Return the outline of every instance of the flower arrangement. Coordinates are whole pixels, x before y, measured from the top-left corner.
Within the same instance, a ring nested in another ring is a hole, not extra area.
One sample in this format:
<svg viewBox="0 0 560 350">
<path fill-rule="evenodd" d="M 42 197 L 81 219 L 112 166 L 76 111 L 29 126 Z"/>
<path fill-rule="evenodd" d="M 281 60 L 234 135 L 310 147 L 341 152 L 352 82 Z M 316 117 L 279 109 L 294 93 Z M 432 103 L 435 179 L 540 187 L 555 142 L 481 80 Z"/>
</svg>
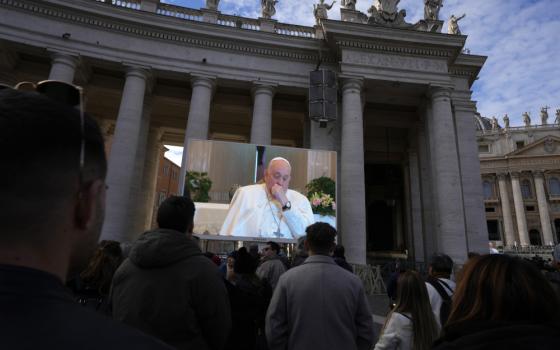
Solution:
<svg viewBox="0 0 560 350">
<path fill-rule="evenodd" d="M 321 177 L 312 180 L 311 182 L 306 185 L 307 192 L 307 197 L 309 200 L 314 214 L 318 214 L 328 216 L 333 216 L 336 212 L 336 204 L 335 200 L 336 186 L 335 182 L 331 179 L 327 177 Z"/>
<path fill-rule="evenodd" d="M 202 172 L 188 171 L 186 175 L 186 179 L 185 184 L 190 194 L 191 198 L 194 202 L 209 202 L 210 198 L 209 195 L 209 191 L 212 185 L 212 182 L 208 176 L 206 172 Z"/>
</svg>

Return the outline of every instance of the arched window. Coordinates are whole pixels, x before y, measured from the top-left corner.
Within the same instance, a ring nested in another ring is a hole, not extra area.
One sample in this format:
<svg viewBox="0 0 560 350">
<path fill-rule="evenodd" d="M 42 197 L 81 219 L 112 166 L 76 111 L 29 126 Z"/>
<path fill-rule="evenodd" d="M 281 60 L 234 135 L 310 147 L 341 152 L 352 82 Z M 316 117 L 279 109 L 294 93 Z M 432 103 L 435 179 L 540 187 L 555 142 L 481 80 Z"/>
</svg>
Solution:
<svg viewBox="0 0 560 350">
<path fill-rule="evenodd" d="M 552 177 L 548 179 L 549 185 L 549 194 L 552 196 L 560 196 L 560 180 L 556 177 Z"/>
<path fill-rule="evenodd" d="M 529 199 L 533 197 L 532 194 L 531 182 L 528 180 L 526 179 L 521 182 L 521 187 L 522 197 L 525 199 Z"/>
<path fill-rule="evenodd" d="M 492 183 L 490 181 L 486 180 L 484 181 L 483 182 L 483 192 L 484 198 L 485 200 L 489 200 L 493 198 L 494 196 Z"/>
</svg>

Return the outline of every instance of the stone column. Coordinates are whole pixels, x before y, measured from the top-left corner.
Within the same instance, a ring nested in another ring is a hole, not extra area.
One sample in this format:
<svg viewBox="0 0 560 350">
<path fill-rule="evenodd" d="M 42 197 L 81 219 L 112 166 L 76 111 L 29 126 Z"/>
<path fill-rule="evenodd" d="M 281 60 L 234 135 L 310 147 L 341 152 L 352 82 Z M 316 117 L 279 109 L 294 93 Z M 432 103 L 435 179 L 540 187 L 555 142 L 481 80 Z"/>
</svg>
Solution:
<svg viewBox="0 0 560 350">
<path fill-rule="evenodd" d="M 511 209 L 508 189 L 507 184 L 507 175 L 504 173 L 498 173 L 498 181 L 500 196 L 502 213 L 503 217 L 505 233 L 505 246 L 513 246 L 515 241 L 516 241 L 515 236 L 513 224 L 513 217 Z"/>
<path fill-rule="evenodd" d="M 463 99 L 453 98 L 453 108 L 455 120 L 455 129 L 457 137 L 457 145 L 464 211 L 466 230 L 466 235 L 469 251 L 484 253 L 488 252 L 488 234 L 484 204 L 480 167 L 480 162 L 478 154 L 478 148 L 476 140 L 476 128 L 473 122 L 475 117 L 476 105 L 471 101 Z"/>
<path fill-rule="evenodd" d="M 536 191 L 539 210 L 541 224 L 543 236 L 543 245 L 554 245 L 554 239 L 552 231 L 551 223 L 548 204 L 546 195 L 545 191 L 544 180 L 544 175 L 542 171 L 534 171 L 533 174 L 535 182 Z"/>
<path fill-rule="evenodd" d="M 183 147 L 184 147 L 178 185 L 180 194 L 184 193 L 184 186 L 186 171 L 186 167 L 188 152 L 188 143 L 189 139 L 199 139 L 206 140 L 208 136 L 210 114 L 211 102 L 213 93 L 215 86 L 215 77 L 193 74 L 191 79 L 192 89 L 192 95 L 190 101 L 190 105 Z"/>
<path fill-rule="evenodd" d="M 275 84 L 255 83 L 255 85 L 252 90 L 252 94 L 254 103 L 253 108 L 253 113 L 251 129 L 251 138 L 250 140 L 252 144 L 265 145 L 271 145 L 272 117 L 272 109 L 273 97 L 275 93 Z"/>
<path fill-rule="evenodd" d="M 143 108 L 143 114 L 141 124 L 134 168 L 134 175 L 133 180 L 131 183 L 131 202 L 133 206 L 132 210 L 129 213 L 129 218 L 130 226 L 132 231 L 131 236 L 132 239 L 136 239 L 140 234 L 144 232 L 145 224 L 145 199 L 146 195 L 144 186 L 145 182 L 145 172 L 147 150 L 148 136 L 150 125 L 152 105 L 152 98 L 146 92 Z"/>
<path fill-rule="evenodd" d="M 128 66 L 126 72 L 126 78 L 114 134 L 109 161 L 107 180 L 109 188 L 107 192 L 107 206 L 105 223 L 103 229 L 102 238 L 120 241 L 129 241 L 138 233 L 132 232 L 129 213 L 132 208 L 131 197 L 133 178 L 138 175 L 135 172 L 136 157 L 140 143 L 140 136 L 142 123 L 144 96 L 149 72 L 142 67 Z"/>
<path fill-rule="evenodd" d="M 408 149 L 408 174 L 405 175 L 408 177 L 409 202 L 409 230 L 412 236 L 409 241 L 413 248 L 414 252 L 414 260 L 417 262 L 425 262 L 426 258 L 424 244 L 424 238 L 422 214 L 421 177 L 419 159 L 419 154 L 416 146 L 418 142 L 418 138 L 417 131 L 413 129 L 409 129 L 409 137 L 411 148 Z"/>
<path fill-rule="evenodd" d="M 429 92 L 431 99 L 431 111 L 428 125 L 430 148 L 430 155 L 432 166 L 432 183 L 434 195 L 434 204 L 436 211 L 435 220 L 437 248 L 439 252 L 448 254 L 455 261 L 465 261 L 469 250 L 464 213 L 460 169 L 454 123 L 450 98 L 450 90 L 442 87 L 432 87 Z"/>
<path fill-rule="evenodd" d="M 340 158 L 341 166 L 341 190 L 339 194 L 340 207 L 338 211 L 340 218 L 343 245 L 346 249 L 349 263 L 366 265 L 366 221 L 364 163 L 363 126 L 363 117 L 361 92 L 363 87 L 363 80 L 358 78 L 344 78 L 342 85 L 342 115 L 341 154 Z"/>
<path fill-rule="evenodd" d="M 157 179 L 157 172 L 159 164 L 159 158 L 160 150 L 162 146 L 161 139 L 163 132 L 160 127 L 151 127 L 148 136 L 144 170 L 143 182 L 142 182 L 144 210 L 143 212 L 144 218 L 144 230 L 149 230 L 152 226 L 152 220 L 155 194 Z"/>
<path fill-rule="evenodd" d="M 437 237 L 435 223 L 436 211 L 434 207 L 434 194 L 432 178 L 432 171 L 429 147 L 429 134 L 427 130 L 428 115 L 431 115 L 431 109 L 427 105 L 422 119 L 427 123 L 419 125 L 417 132 L 417 143 L 419 167 L 419 175 L 421 195 L 421 202 L 422 218 L 423 246 L 426 258 L 429 258 L 433 253 L 437 252 Z"/>
<path fill-rule="evenodd" d="M 526 217 L 525 213 L 525 209 L 523 201 L 519 179 L 519 172 L 511 172 L 511 178 L 513 193 L 517 224 L 520 242 L 521 246 L 529 246 L 530 242 L 527 227 Z"/>
<path fill-rule="evenodd" d="M 69 54 L 58 52 L 52 52 L 51 55 L 52 60 L 50 73 L 49 74 L 49 80 L 56 80 L 66 82 L 71 84 L 73 83 L 77 65 L 79 60 L 78 57 Z"/>
</svg>

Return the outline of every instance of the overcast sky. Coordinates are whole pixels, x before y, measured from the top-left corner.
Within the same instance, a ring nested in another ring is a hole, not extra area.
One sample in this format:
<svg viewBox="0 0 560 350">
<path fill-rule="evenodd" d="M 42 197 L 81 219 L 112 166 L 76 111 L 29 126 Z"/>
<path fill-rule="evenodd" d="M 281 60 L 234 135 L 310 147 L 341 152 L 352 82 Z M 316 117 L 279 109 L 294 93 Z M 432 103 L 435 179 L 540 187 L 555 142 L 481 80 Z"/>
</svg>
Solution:
<svg viewBox="0 0 560 350">
<path fill-rule="evenodd" d="M 502 116 L 507 112 L 513 125 L 522 125 L 521 115 L 524 111 L 530 112 L 533 122 L 540 122 L 539 113 L 541 107 L 549 105 L 549 123 L 555 120 L 555 110 L 560 108 L 560 27 L 560 0 L 444 0 L 444 5 L 440 13 L 440 19 L 447 20 L 451 14 L 460 15 L 464 13 L 468 16 L 459 22 L 461 30 L 468 37 L 466 46 L 473 54 L 489 56 L 477 82 L 473 86 L 474 96 L 479 112 L 486 117 L 496 116 L 502 125 Z M 313 26 L 313 4 L 319 0 L 279 0 L 274 18 L 281 22 Z M 220 0 L 219 10 L 223 13 L 255 18 L 260 17 L 260 0 Z M 398 7 L 407 11 L 406 22 L 414 23 L 423 18 L 423 0 L 401 0 Z M 197 9 L 205 6 L 205 0 L 164 0 L 164 2 Z M 357 0 L 357 9 L 365 13 L 375 1 Z M 340 19 L 339 0 L 329 12 L 330 19 Z M 447 32 L 447 21 L 443 30 Z"/>
</svg>

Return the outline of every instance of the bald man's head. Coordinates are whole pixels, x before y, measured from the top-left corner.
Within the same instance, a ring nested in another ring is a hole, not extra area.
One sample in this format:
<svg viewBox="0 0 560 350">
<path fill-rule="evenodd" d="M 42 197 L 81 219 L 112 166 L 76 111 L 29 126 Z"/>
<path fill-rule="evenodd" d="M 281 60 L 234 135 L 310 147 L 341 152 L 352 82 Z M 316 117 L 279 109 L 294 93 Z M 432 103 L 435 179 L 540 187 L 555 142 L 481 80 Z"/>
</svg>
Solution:
<svg viewBox="0 0 560 350">
<path fill-rule="evenodd" d="M 272 159 L 269 163 L 267 168 L 265 172 L 265 183 L 270 193 L 272 187 L 276 184 L 282 187 L 286 193 L 288 189 L 291 176 L 291 166 L 288 160 L 281 157 L 277 157 Z"/>
</svg>

